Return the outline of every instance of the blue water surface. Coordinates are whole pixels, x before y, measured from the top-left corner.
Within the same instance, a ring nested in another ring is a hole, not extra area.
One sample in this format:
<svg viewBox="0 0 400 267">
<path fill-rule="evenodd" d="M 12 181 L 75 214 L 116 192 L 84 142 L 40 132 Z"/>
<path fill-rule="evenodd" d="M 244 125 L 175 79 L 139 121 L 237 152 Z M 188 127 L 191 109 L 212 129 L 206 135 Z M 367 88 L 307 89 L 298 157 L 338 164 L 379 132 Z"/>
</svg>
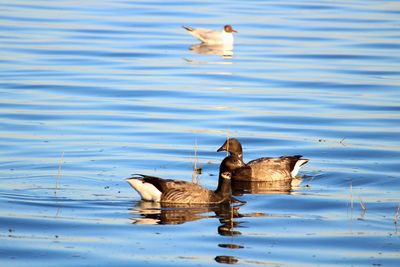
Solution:
<svg viewBox="0 0 400 267">
<path fill-rule="evenodd" d="M 400 1 L 195 1 L 142 1 L 120 0 L 97 1 L 3 0 L 0 6 L 0 266 L 218 266 L 222 264 L 257 266 L 398 266 L 400 261 L 399 209 L 400 205 Z M 299 183 L 285 185 L 279 191 L 263 186 L 235 192 L 244 205 L 165 209 L 158 204 L 143 202 L 125 181 L 133 172 L 191 181 L 194 162 L 201 167 L 200 183 L 207 188 L 216 188 L 219 164 L 225 154 L 215 152 L 228 136 L 238 138 L 243 144 L 245 161 L 260 157 L 302 154 L 311 161 L 302 168 Z M 233 51 L 196 50 L 198 42 L 183 29 L 182 25 L 219 29 L 225 24 L 232 24 L 237 31 Z"/>
</svg>

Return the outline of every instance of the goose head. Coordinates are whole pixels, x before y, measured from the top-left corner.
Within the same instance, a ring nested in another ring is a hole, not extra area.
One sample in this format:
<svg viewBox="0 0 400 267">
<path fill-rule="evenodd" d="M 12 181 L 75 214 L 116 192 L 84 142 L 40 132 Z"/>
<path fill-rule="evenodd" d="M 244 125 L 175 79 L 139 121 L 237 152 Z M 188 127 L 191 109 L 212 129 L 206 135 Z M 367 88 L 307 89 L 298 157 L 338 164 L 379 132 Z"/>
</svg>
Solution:
<svg viewBox="0 0 400 267">
<path fill-rule="evenodd" d="M 225 142 L 217 151 L 218 152 L 222 151 L 226 151 L 230 153 L 231 155 L 235 155 L 239 157 L 240 158 L 242 158 L 242 147 L 240 142 L 235 138 L 228 138 Z"/>
</svg>

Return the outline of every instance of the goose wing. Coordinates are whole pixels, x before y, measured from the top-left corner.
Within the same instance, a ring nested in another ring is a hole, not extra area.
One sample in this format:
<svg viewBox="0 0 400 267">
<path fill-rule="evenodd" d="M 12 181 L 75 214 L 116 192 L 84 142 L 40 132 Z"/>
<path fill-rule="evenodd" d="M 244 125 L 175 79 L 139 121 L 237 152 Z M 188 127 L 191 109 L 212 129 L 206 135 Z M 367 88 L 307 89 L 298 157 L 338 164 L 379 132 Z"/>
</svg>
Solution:
<svg viewBox="0 0 400 267">
<path fill-rule="evenodd" d="M 292 178 L 296 176 L 301 166 L 309 161 L 306 159 L 302 159 L 302 156 L 298 155 L 293 156 L 282 156 L 278 158 L 274 158 L 268 157 L 261 158 L 251 161 L 247 165 L 252 169 L 252 176 L 264 180 L 268 179 L 271 180 L 281 180 L 288 179 Z"/>
<path fill-rule="evenodd" d="M 213 30 L 202 29 L 198 29 L 194 31 L 194 34 L 196 34 L 197 38 L 204 42 L 207 42 L 211 40 L 213 41 L 217 41 L 222 39 L 221 34 L 220 32 L 212 31 Z"/>
<path fill-rule="evenodd" d="M 247 165 L 251 170 L 251 175 L 254 180 L 283 180 L 291 178 L 290 168 L 290 161 L 284 158 L 278 158 L 265 157 L 250 161 Z"/>
<path fill-rule="evenodd" d="M 196 204 L 200 204 L 209 203 L 212 195 L 213 191 L 207 189 L 195 184 L 189 184 L 184 187 L 176 189 L 172 189 L 167 191 L 163 193 L 162 198 L 162 203 L 179 203 Z"/>
</svg>

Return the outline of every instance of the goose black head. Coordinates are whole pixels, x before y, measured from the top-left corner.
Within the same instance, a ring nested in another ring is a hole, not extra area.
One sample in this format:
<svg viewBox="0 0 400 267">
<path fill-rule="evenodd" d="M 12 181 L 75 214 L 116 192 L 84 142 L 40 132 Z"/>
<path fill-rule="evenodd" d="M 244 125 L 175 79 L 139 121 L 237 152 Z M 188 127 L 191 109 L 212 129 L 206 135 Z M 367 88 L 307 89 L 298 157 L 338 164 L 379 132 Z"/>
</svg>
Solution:
<svg viewBox="0 0 400 267">
<path fill-rule="evenodd" d="M 218 152 L 222 151 L 226 151 L 233 155 L 236 155 L 240 157 L 242 156 L 242 147 L 240 142 L 235 138 L 228 138 L 225 142 L 217 151 Z"/>
</svg>

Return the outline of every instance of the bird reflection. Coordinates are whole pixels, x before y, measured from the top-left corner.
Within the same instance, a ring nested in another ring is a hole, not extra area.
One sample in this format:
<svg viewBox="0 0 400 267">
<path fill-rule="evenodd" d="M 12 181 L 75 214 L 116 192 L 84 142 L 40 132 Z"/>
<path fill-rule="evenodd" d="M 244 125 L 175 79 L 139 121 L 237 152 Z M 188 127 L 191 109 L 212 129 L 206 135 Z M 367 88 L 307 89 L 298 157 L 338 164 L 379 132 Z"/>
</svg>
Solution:
<svg viewBox="0 0 400 267">
<path fill-rule="evenodd" d="M 239 261 L 236 257 L 230 256 L 217 256 L 216 258 L 215 256 L 215 261 L 219 263 L 228 264 L 235 264 L 239 262 Z"/>
<path fill-rule="evenodd" d="M 206 206 L 198 205 L 192 206 L 188 204 L 178 204 L 174 205 L 163 203 L 150 202 L 144 201 L 140 201 L 136 207 L 132 208 L 132 213 L 140 216 L 131 218 L 133 224 L 180 224 L 191 221 L 212 217 L 204 214 L 213 211 L 214 206 Z"/>
<path fill-rule="evenodd" d="M 232 218 L 241 217 L 238 212 L 239 207 L 244 203 L 232 205 L 228 203 L 224 204 L 204 205 L 176 204 L 158 203 L 154 202 L 140 201 L 136 206 L 131 209 L 135 216 L 131 218 L 132 224 L 180 224 L 206 218 L 219 218 L 222 225 L 221 229 L 225 230 L 218 230 L 221 234 L 231 229 L 235 224 L 231 223 Z"/>
<path fill-rule="evenodd" d="M 216 256 L 214 260 L 219 263 L 230 264 L 240 263 L 240 259 L 230 254 L 235 250 L 245 249 L 245 247 L 233 241 L 240 239 L 232 238 L 243 234 L 239 231 L 243 227 L 241 224 L 246 222 L 239 218 L 252 217 L 270 217 L 270 215 L 259 212 L 251 213 L 240 213 L 240 209 L 245 203 L 232 198 L 233 202 L 229 203 L 207 205 L 173 204 L 140 201 L 131 209 L 132 219 L 131 217 L 132 224 L 158 224 L 162 225 L 169 224 L 181 224 L 207 218 L 212 218 L 220 220 L 216 230 L 218 235 L 231 238 L 224 238 L 225 243 L 218 244 L 218 247 L 225 249 L 225 253 Z M 295 179 L 288 181 L 253 183 L 247 183 L 233 184 L 232 188 L 236 195 L 249 194 L 276 194 L 281 193 L 286 194 L 290 194 L 291 190 L 299 186 L 301 179 Z"/>
<path fill-rule="evenodd" d="M 220 211 L 220 213 L 219 220 L 221 224 L 218 228 L 218 234 L 222 236 L 236 236 L 241 235 L 241 231 L 235 230 L 240 227 L 241 222 L 233 219 L 244 217 L 244 216 L 239 213 L 239 208 L 240 210 L 241 205 L 237 205 L 239 206 L 226 206 L 224 210 Z"/>
<path fill-rule="evenodd" d="M 303 178 L 297 177 L 296 178 L 284 180 L 274 181 L 264 181 L 260 182 L 248 181 L 232 181 L 232 192 L 234 196 L 240 196 L 246 194 L 291 194 L 295 190 L 299 189 Z"/>
<path fill-rule="evenodd" d="M 211 45 L 204 43 L 199 43 L 201 44 L 196 44 L 191 46 L 188 50 L 193 51 L 199 54 L 206 55 L 218 55 L 224 58 L 232 58 L 233 56 L 233 45 Z"/>
</svg>

